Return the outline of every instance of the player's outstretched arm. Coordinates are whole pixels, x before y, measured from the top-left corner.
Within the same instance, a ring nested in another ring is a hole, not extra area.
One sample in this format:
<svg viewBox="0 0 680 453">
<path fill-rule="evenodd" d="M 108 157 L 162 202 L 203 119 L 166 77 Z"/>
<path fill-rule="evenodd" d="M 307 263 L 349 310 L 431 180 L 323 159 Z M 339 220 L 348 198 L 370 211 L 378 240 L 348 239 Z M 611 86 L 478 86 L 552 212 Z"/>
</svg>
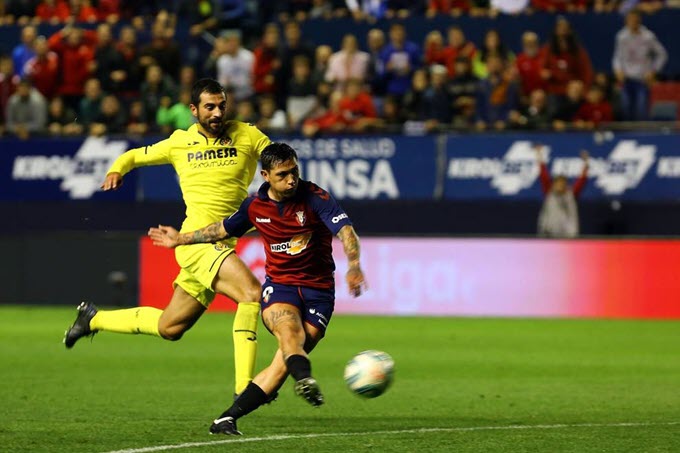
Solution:
<svg viewBox="0 0 680 453">
<path fill-rule="evenodd" d="M 348 259 L 348 267 L 346 279 L 350 292 L 354 297 L 358 297 L 362 292 L 366 290 L 367 286 L 363 273 L 360 266 L 360 246 L 358 236 L 351 225 L 344 225 L 337 234 L 343 245 L 344 252 Z"/>
<path fill-rule="evenodd" d="M 123 182 L 123 177 L 120 173 L 116 172 L 112 172 L 107 174 L 104 182 L 100 187 L 105 191 L 116 190 L 122 186 Z"/>
<path fill-rule="evenodd" d="M 157 228 L 153 227 L 149 229 L 148 234 L 154 245 L 170 248 L 174 248 L 181 245 L 185 245 L 201 243 L 212 243 L 220 240 L 225 239 L 229 236 L 225 229 L 222 220 L 209 225 L 201 229 L 186 233 L 180 233 L 174 228 L 169 226 L 159 225 Z"/>
</svg>

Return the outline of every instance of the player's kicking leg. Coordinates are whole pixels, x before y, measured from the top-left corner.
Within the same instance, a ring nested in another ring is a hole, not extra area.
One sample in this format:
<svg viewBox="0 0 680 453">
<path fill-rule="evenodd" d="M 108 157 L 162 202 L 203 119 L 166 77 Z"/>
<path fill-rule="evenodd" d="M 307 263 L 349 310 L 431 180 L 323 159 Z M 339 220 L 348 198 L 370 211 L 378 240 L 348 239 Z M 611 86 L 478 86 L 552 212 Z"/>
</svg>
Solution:
<svg viewBox="0 0 680 453">
<path fill-rule="evenodd" d="M 267 402 L 269 396 L 275 393 L 284 382 L 289 373 L 296 379 L 295 391 L 312 405 L 317 406 L 323 404 L 323 398 L 318 385 L 311 375 L 311 365 L 307 356 L 323 336 L 323 332 L 315 326 L 301 322 L 299 310 L 295 307 L 285 304 L 273 304 L 265 310 L 263 317 L 266 324 L 278 338 L 280 347 L 270 365 L 258 374 L 227 411 L 221 414 L 212 424 L 209 433 L 214 434 L 241 435 L 236 424 L 238 419 L 248 414 Z"/>
<path fill-rule="evenodd" d="M 71 348 L 79 339 L 103 331 L 132 334 L 143 334 L 161 337 L 172 341 L 180 339 L 185 332 L 191 328 L 206 309 L 201 303 L 179 286 L 176 286 L 172 297 L 167 307 L 163 310 L 151 307 L 139 307 L 127 309 L 104 311 L 99 311 L 95 305 L 89 302 L 83 302 L 78 308 L 78 314 L 74 323 L 66 332 L 64 342 L 67 348 Z"/>
</svg>

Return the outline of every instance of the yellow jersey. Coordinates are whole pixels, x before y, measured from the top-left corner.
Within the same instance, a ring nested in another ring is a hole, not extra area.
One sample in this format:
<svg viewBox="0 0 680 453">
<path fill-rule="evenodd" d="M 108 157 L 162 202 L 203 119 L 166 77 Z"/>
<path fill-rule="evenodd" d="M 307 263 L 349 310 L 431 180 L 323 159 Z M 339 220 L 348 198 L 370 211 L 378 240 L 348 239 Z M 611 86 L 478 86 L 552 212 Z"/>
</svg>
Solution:
<svg viewBox="0 0 680 453">
<path fill-rule="evenodd" d="M 107 173 L 117 172 L 124 175 L 136 167 L 152 165 L 171 164 L 177 173 L 186 208 L 186 217 L 182 226 L 182 232 L 195 230 L 228 217 L 236 211 L 248 194 L 247 190 L 254 177 L 261 152 L 271 142 L 269 138 L 253 125 L 237 121 L 228 121 L 222 138 L 208 138 L 199 131 L 196 123 L 187 130 L 177 130 L 168 138 L 154 144 L 130 150 L 118 157 Z"/>
</svg>

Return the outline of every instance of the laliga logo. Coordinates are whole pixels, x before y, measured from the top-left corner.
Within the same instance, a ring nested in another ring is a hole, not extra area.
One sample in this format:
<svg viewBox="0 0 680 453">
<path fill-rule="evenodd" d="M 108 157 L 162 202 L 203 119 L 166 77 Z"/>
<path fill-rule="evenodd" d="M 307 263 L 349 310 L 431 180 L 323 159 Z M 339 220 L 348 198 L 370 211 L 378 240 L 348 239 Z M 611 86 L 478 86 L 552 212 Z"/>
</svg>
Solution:
<svg viewBox="0 0 680 453">
<path fill-rule="evenodd" d="M 12 176 L 16 180 L 55 180 L 62 179 L 61 190 L 69 192 L 72 199 L 88 199 L 99 189 L 108 169 L 117 157 L 127 150 L 127 141 L 112 141 L 108 142 L 103 138 L 89 137 L 82 144 L 74 157 L 58 155 L 17 156 L 14 161 Z"/>
</svg>

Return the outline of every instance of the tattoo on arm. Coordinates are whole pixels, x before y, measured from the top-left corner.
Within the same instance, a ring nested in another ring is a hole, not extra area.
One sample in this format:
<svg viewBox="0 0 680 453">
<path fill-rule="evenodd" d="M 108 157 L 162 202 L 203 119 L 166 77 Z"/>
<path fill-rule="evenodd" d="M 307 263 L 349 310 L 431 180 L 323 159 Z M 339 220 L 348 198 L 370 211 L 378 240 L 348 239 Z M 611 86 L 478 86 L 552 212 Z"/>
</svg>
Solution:
<svg viewBox="0 0 680 453">
<path fill-rule="evenodd" d="M 360 263 L 360 248 L 358 235 L 357 235 L 352 226 L 346 225 L 338 232 L 337 236 L 342 242 L 345 253 L 348 259 L 349 268 L 359 267 Z"/>
<path fill-rule="evenodd" d="M 203 228 L 192 232 L 180 234 L 178 237 L 178 244 L 182 245 L 202 243 L 212 243 L 227 238 L 228 234 L 224 228 L 222 221 L 218 221 Z"/>
</svg>

